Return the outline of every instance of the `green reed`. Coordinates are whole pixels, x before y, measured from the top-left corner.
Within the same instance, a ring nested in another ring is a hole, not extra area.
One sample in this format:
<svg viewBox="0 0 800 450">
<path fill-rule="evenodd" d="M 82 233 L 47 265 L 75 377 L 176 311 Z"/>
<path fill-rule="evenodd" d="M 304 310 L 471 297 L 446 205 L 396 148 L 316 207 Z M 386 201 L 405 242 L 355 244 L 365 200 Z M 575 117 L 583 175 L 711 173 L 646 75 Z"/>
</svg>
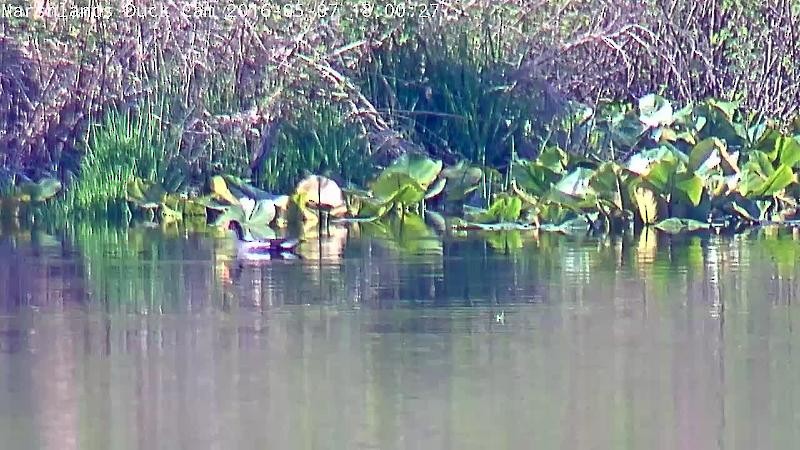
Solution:
<svg viewBox="0 0 800 450">
<path fill-rule="evenodd" d="M 283 192 L 291 191 L 297 182 L 309 173 L 337 176 L 343 180 L 363 184 L 373 171 L 373 167 L 366 136 L 353 124 L 348 122 L 341 111 L 335 107 L 326 105 L 303 111 L 293 120 L 283 125 L 262 171 L 259 175 L 259 183 L 267 189 Z"/>
<path fill-rule="evenodd" d="M 126 111 L 111 109 L 102 121 L 91 126 L 86 147 L 75 182 L 66 189 L 64 199 L 54 204 L 55 212 L 84 214 L 103 211 L 113 218 L 126 214 L 125 196 L 127 183 L 135 177 L 156 181 L 162 181 L 170 162 L 178 155 L 176 135 L 160 122 L 167 112 L 166 102 L 155 103 L 146 101 L 136 110 L 130 109 Z"/>
<path fill-rule="evenodd" d="M 423 145 L 429 153 L 450 159 L 466 159 L 484 166 L 502 167 L 510 161 L 521 147 L 529 146 L 535 138 L 535 130 L 543 128 L 540 99 L 536 92 L 527 91 L 514 84 L 512 75 L 519 67 L 518 62 L 510 62 L 515 42 L 501 20 L 490 15 L 471 22 L 433 29 L 421 27 L 396 36 L 376 51 L 362 73 L 363 87 L 377 108 L 385 112 L 417 142 Z"/>
</svg>

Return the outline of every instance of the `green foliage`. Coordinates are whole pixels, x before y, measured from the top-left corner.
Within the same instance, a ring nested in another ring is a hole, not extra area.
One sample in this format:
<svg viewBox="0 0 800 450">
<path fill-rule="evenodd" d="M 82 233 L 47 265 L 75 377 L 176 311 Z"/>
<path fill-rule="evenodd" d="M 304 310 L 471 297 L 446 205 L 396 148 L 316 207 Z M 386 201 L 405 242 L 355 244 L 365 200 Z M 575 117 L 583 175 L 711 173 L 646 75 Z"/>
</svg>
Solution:
<svg viewBox="0 0 800 450">
<path fill-rule="evenodd" d="M 322 174 L 335 174 L 346 181 L 363 184 L 373 171 L 373 164 L 367 139 L 362 130 L 354 123 L 347 121 L 342 111 L 337 107 L 316 105 L 303 111 L 280 127 L 275 143 L 263 167 L 258 174 L 258 183 L 270 191 L 286 191 L 292 188 L 309 173 Z"/>
<path fill-rule="evenodd" d="M 187 180 L 188 168 L 177 148 L 177 130 L 168 130 L 157 117 L 164 112 L 165 105 L 161 102 L 159 110 L 155 104 L 145 101 L 138 110 L 111 111 L 100 124 L 96 125 L 91 131 L 76 181 L 67 191 L 63 207 L 68 212 L 83 213 L 106 212 L 112 216 L 125 215 L 127 209 L 125 203 L 129 183 L 136 179 L 157 183 L 172 192 L 179 191 Z"/>
<path fill-rule="evenodd" d="M 377 178 L 370 183 L 370 192 L 349 191 L 349 204 L 359 204 L 360 208 L 356 217 L 367 217 L 371 214 L 382 215 L 393 209 L 403 214 L 409 207 L 417 207 L 427 198 L 431 198 L 441 193 L 444 187 L 443 182 L 435 182 L 442 169 L 442 163 L 420 155 L 405 154 L 401 156 L 381 172 Z"/>
<path fill-rule="evenodd" d="M 443 169 L 440 174 L 441 178 L 440 181 L 444 181 L 443 189 L 445 200 L 452 203 L 462 203 L 466 200 L 468 195 L 478 189 L 484 173 L 480 167 L 473 166 L 462 160 L 458 164 Z"/>
<path fill-rule="evenodd" d="M 482 211 L 474 215 L 472 222 L 483 224 L 492 224 L 514 222 L 519 218 L 522 208 L 522 200 L 518 197 L 507 194 L 500 194 L 492 203 L 490 207 L 487 211 Z"/>
<path fill-rule="evenodd" d="M 508 63 L 520 44 L 518 31 L 504 21 L 515 13 L 504 9 L 504 5 L 493 5 L 491 14 L 467 16 L 461 21 L 409 25 L 411 33 L 398 32 L 373 51 L 360 73 L 362 90 L 373 105 L 386 112 L 398 129 L 433 155 L 440 155 L 485 166 L 499 167 L 509 162 L 522 150 L 536 146 L 547 133 L 547 128 L 562 111 L 561 105 L 550 100 L 543 86 L 516 86 L 513 77 L 519 67 Z"/>
<path fill-rule="evenodd" d="M 39 203 L 44 202 L 52 198 L 61 191 L 62 185 L 60 181 L 51 177 L 45 177 L 36 182 L 27 181 L 20 184 L 17 189 L 18 193 L 17 195 L 20 200 L 24 202 Z"/>
</svg>

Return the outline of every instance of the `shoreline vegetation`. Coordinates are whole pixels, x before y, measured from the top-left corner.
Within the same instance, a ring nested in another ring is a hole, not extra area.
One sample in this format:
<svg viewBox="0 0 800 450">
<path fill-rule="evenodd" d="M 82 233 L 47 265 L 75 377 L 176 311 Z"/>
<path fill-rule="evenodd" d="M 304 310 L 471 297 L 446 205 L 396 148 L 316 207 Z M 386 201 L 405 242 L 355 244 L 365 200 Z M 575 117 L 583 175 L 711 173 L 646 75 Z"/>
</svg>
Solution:
<svg viewBox="0 0 800 450">
<path fill-rule="evenodd" d="M 220 225 L 236 219 L 255 237 L 270 237 L 280 228 L 320 226 L 349 221 L 378 226 L 399 219 L 413 228 L 427 218 L 458 230 L 528 230 L 620 232 L 647 224 L 671 233 L 710 229 L 736 231 L 764 223 L 795 224 L 800 200 L 800 65 L 800 6 L 794 2 L 656 0 L 607 2 L 597 0 L 536 2 L 473 0 L 371 2 L 355 1 L 208 1 L 201 12 L 189 0 L 113 2 L 99 14 L 89 2 L 64 2 L 59 11 L 40 1 L 10 1 L 0 13 L 0 193 L 4 219 L 62 223 L 76 219 Z"/>
</svg>

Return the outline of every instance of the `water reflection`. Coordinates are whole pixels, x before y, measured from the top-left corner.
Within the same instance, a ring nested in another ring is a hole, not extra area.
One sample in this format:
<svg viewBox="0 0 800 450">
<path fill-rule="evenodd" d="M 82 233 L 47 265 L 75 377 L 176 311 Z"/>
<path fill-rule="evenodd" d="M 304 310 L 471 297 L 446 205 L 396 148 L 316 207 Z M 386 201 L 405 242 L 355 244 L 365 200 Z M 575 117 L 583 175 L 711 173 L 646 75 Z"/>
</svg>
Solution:
<svg viewBox="0 0 800 450">
<path fill-rule="evenodd" d="M 50 235 L 17 230 L 4 233 L 0 241 L 0 404 L 0 433 L 4 448 L 192 449 L 201 448 L 789 448 L 799 436 L 796 420 L 800 398 L 793 355 L 800 235 L 790 230 L 764 229 L 733 237 L 698 235 L 671 238 L 653 233 L 601 238 L 525 233 L 494 235 L 450 235 L 414 224 L 411 229 L 338 226 L 303 244 L 301 261 L 275 261 L 263 266 L 238 265 L 230 242 L 206 235 L 81 225 Z M 505 323 L 494 320 L 498 311 L 505 311 Z"/>
</svg>

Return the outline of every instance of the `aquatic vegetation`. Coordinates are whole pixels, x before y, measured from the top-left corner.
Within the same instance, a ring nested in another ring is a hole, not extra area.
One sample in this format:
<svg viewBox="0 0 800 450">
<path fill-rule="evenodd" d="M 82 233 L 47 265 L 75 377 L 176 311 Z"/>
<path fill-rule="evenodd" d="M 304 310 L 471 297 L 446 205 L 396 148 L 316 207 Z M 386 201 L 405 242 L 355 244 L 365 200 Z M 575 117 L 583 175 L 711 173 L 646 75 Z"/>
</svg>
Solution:
<svg viewBox="0 0 800 450">
<path fill-rule="evenodd" d="M 247 236 L 257 239 L 263 239 L 275 237 L 275 231 L 270 227 L 277 217 L 279 206 L 285 210 L 288 206 L 288 196 L 273 195 L 257 188 L 242 180 L 233 177 L 213 176 L 210 183 L 212 191 L 210 195 L 198 201 L 205 205 L 210 211 L 214 211 L 214 220 L 209 224 L 226 229 L 231 221 L 239 222 Z"/>
<path fill-rule="evenodd" d="M 0 217 L 8 218 L 11 217 L 27 217 L 31 215 L 38 206 L 54 198 L 62 189 L 62 185 L 60 181 L 54 178 L 45 176 L 35 182 L 24 177 L 17 178 L 19 184 L 14 184 L 12 180 L 0 196 Z"/>
<path fill-rule="evenodd" d="M 301 221 L 318 223 L 327 225 L 330 217 L 341 217 L 346 214 L 347 208 L 342 190 L 334 180 L 318 175 L 312 175 L 299 182 L 296 187 L 290 201 L 298 211 L 304 211 L 299 215 L 293 212 Z"/>
<path fill-rule="evenodd" d="M 421 210 L 424 201 L 440 194 L 444 189 L 446 180 L 436 181 L 443 167 L 441 161 L 435 161 L 425 156 L 410 154 L 405 154 L 398 158 L 378 175 L 376 179 L 371 182 L 369 191 L 357 190 L 348 191 L 350 199 L 348 203 L 358 210 L 354 216 L 360 218 L 380 216 L 392 211 L 402 214 L 411 209 Z"/>
<path fill-rule="evenodd" d="M 367 139 L 356 124 L 348 121 L 340 109 L 333 106 L 315 106 L 300 112 L 293 120 L 288 120 L 279 127 L 274 145 L 263 165 L 256 173 L 256 181 L 266 189 L 285 191 L 295 186 L 310 174 L 334 174 L 344 180 L 362 184 L 372 172 L 374 164 L 371 157 Z"/>
<path fill-rule="evenodd" d="M 458 212 L 461 217 L 449 220 L 450 228 L 493 231 L 538 229 L 567 233 L 577 230 L 620 231 L 636 225 L 654 225 L 659 230 L 675 233 L 725 227 L 736 229 L 766 221 L 783 221 L 795 216 L 800 188 L 794 171 L 800 164 L 800 140 L 794 135 L 785 133 L 763 122 L 745 126 L 735 104 L 712 99 L 676 110 L 666 98 L 650 94 L 640 99 L 636 108 L 623 108 L 595 131 L 606 136 L 595 142 L 616 144 L 624 159 L 606 162 L 592 156 L 576 155 L 553 145 L 545 146 L 534 159 L 515 157 L 508 167 L 507 180 L 481 190 L 497 170 L 475 166 L 463 161 L 449 167 L 424 155 L 407 153 L 398 157 L 362 188 L 350 184 L 345 190 L 328 177 L 313 174 L 300 181 L 279 214 L 275 204 L 276 196 L 229 175 L 212 177 L 209 184 L 213 201 L 205 204 L 223 213 L 210 223 L 219 225 L 232 218 L 259 226 L 318 223 L 323 214 L 347 221 L 378 224 L 384 216 L 390 221 L 414 212 L 422 213 L 430 201 L 441 209 Z M 488 208 L 475 207 L 469 203 L 485 197 Z M 607 114 L 603 111 L 586 114 Z"/>
</svg>

